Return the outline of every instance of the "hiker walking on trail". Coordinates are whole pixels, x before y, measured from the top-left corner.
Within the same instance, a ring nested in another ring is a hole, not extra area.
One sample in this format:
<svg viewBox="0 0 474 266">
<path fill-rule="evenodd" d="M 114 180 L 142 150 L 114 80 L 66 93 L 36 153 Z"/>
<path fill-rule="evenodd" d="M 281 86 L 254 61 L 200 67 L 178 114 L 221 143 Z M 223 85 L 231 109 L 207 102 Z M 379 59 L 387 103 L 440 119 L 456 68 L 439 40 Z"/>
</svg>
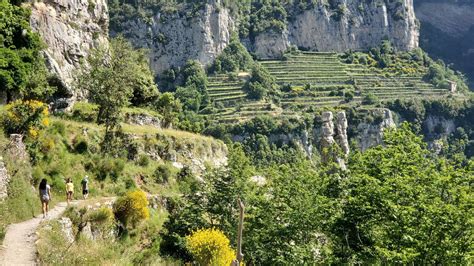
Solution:
<svg viewBox="0 0 474 266">
<path fill-rule="evenodd" d="M 67 202 L 68 206 L 69 204 L 72 199 L 74 192 L 74 185 L 71 180 L 71 178 L 68 178 L 66 182 L 66 188 Z"/>
<path fill-rule="evenodd" d="M 47 184 L 47 180 L 46 179 L 42 179 L 39 186 L 39 196 L 42 204 L 42 208 L 43 218 L 45 218 L 48 216 L 49 206 L 49 201 L 52 199 L 50 190 L 51 190 L 50 186 Z"/>
<path fill-rule="evenodd" d="M 81 182 L 82 188 L 83 199 L 86 200 L 88 196 L 89 192 L 89 182 L 88 178 L 90 178 L 86 175 Z"/>
</svg>

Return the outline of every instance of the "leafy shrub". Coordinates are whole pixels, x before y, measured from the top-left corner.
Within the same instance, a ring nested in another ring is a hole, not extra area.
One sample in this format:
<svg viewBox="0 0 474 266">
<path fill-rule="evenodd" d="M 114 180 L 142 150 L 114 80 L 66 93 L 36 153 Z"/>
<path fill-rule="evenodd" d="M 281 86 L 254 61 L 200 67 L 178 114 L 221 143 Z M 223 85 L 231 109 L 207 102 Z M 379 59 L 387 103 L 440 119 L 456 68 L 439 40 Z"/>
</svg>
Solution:
<svg viewBox="0 0 474 266">
<path fill-rule="evenodd" d="M 122 223 L 125 227 L 130 226 L 134 227 L 141 221 L 149 218 L 148 201 L 146 195 L 143 191 L 139 190 L 135 190 L 126 193 L 126 195 L 117 199 L 113 206 L 113 211 L 116 219 Z"/>
<path fill-rule="evenodd" d="M 29 100 L 25 101 L 18 100 L 11 103 L 6 106 L 6 113 L 2 120 L 2 124 L 7 134 L 28 134 L 29 137 L 35 138 L 39 135 L 39 131 L 45 127 L 49 126 L 49 113 L 47 105 L 42 102 L 33 100 Z"/>
<path fill-rule="evenodd" d="M 56 121 L 52 123 L 51 124 L 50 129 L 52 133 L 56 133 L 64 137 L 66 132 L 66 127 L 64 123 L 60 121 Z"/>
<path fill-rule="evenodd" d="M 148 156 L 144 154 L 140 154 L 138 158 L 137 163 L 140 166 L 145 167 L 149 165 L 150 161 L 149 157 Z"/>
<path fill-rule="evenodd" d="M 160 184 L 164 184 L 168 182 L 171 178 L 172 176 L 172 172 L 169 166 L 165 165 L 162 165 L 158 166 L 153 175 L 156 182 Z"/>
<path fill-rule="evenodd" d="M 191 235 L 186 237 L 186 245 L 188 249 L 193 256 L 198 265 L 230 265 L 232 261 L 235 257 L 235 252 L 231 249 L 229 240 L 220 230 L 216 229 L 202 229 L 196 231 Z"/>
<path fill-rule="evenodd" d="M 352 91 L 347 91 L 344 96 L 344 98 L 345 102 L 349 102 L 353 100 L 354 98 L 354 92 Z"/>
<path fill-rule="evenodd" d="M 92 122 L 96 122 L 97 121 L 98 111 L 98 105 L 84 102 L 79 102 L 74 105 L 74 106 L 72 110 L 72 118 L 78 121 Z"/>
<path fill-rule="evenodd" d="M 369 105 L 378 103 L 379 99 L 378 98 L 375 94 L 371 93 L 370 93 L 363 97 L 362 103 L 365 104 Z"/>
<path fill-rule="evenodd" d="M 240 42 L 237 37 L 232 39 L 228 46 L 224 50 L 216 59 L 211 69 L 211 72 L 223 73 L 234 72 L 241 70 L 246 70 L 250 68 L 254 63 L 253 59 L 244 46 Z"/>
<path fill-rule="evenodd" d="M 96 173 L 97 171 L 97 176 L 99 180 L 105 180 L 109 176 L 112 180 L 116 181 L 120 175 L 123 171 L 125 164 L 123 160 L 106 157 L 99 161 L 95 167 Z"/>
<path fill-rule="evenodd" d="M 247 92 L 249 98 L 254 99 L 261 99 L 274 92 L 275 85 L 275 81 L 273 77 L 269 73 L 266 69 L 259 65 L 255 65 L 252 69 L 251 77 L 244 87 Z"/>
<path fill-rule="evenodd" d="M 105 207 L 102 207 L 98 209 L 87 213 L 87 220 L 91 222 L 104 224 L 113 222 L 114 216 L 114 215 L 113 211 L 109 208 Z"/>
<path fill-rule="evenodd" d="M 73 147 L 76 152 L 82 154 L 87 152 L 88 150 L 88 143 L 86 139 L 81 136 L 76 136 L 73 141 Z"/>
</svg>

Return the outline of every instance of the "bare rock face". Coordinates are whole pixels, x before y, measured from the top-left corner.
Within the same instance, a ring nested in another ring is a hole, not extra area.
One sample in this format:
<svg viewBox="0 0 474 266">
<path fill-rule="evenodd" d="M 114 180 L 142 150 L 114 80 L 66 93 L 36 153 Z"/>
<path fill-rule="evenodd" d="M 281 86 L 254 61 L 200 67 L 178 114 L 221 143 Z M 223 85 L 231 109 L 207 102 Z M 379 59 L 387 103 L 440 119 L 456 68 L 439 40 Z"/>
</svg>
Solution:
<svg viewBox="0 0 474 266">
<path fill-rule="evenodd" d="M 66 217 L 62 217 L 62 218 L 58 220 L 59 223 L 61 227 L 61 230 L 65 238 L 68 243 L 73 243 L 74 241 L 73 225 L 71 219 Z"/>
<path fill-rule="evenodd" d="M 126 123 L 143 126 L 152 126 L 157 128 L 161 128 L 161 122 L 159 118 L 150 115 L 144 114 L 140 114 L 126 113 L 125 118 Z"/>
<path fill-rule="evenodd" d="M 461 37 L 468 33 L 471 27 L 474 26 L 474 5 L 465 3 L 465 5 L 458 1 L 445 1 L 445 3 L 438 1 L 425 1 L 415 7 L 417 16 L 422 23 L 427 23 L 435 27 L 444 33 L 454 38 Z M 439 10 L 443 10 L 443 12 L 439 12 Z"/>
<path fill-rule="evenodd" d="M 333 137 L 334 133 L 333 112 L 323 112 L 322 115 L 322 130 L 321 145 L 321 149 L 327 148 L 331 146 L 335 141 Z"/>
<path fill-rule="evenodd" d="M 322 162 L 328 162 L 332 156 L 342 169 L 346 169 L 345 159 L 349 154 L 350 150 L 348 141 L 347 130 L 348 127 L 346 115 L 344 111 L 342 111 L 337 113 L 335 123 L 334 122 L 333 112 L 322 112 L 322 120 L 321 137 L 320 146 L 322 153 Z M 327 153 L 326 150 L 330 148 L 333 144 L 337 144 L 343 152 L 344 156 L 340 156 L 336 154 Z"/>
<path fill-rule="evenodd" d="M 80 60 L 86 57 L 91 49 L 108 43 L 108 10 L 106 0 L 45 0 L 43 1 L 37 1 L 31 4 L 31 11 L 30 24 L 33 29 L 40 34 L 47 47 L 44 52 L 48 68 L 54 74 L 55 74 L 66 90 L 68 94 L 74 98 L 83 96 L 81 94 L 73 91 L 71 85 L 74 70 L 79 66 Z"/>
<path fill-rule="evenodd" d="M 19 134 L 11 134 L 10 137 L 10 141 L 8 145 L 7 149 L 10 155 L 13 159 L 20 160 L 24 161 L 28 159 L 28 153 L 27 153 L 25 144 L 23 142 L 23 135 Z"/>
<path fill-rule="evenodd" d="M 255 54 L 258 58 L 265 59 L 278 58 L 282 56 L 285 51 L 289 48 L 290 44 L 288 38 L 288 32 L 286 31 L 282 33 L 272 32 L 274 31 L 268 31 L 270 32 L 265 32 L 258 35 L 255 39 L 253 43 L 253 50 Z"/>
<path fill-rule="evenodd" d="M 409 50 L 418 47 L 418 29 L 416 25 L 416 21 L 413 4 L 413 0 L 391 1 L 358 1 L 340 0 L 338 5 L 343 11 L 338 11 L 339 8 L 333 9 L 322 4 L 313 9 L 304 12 L 288 25 L 289 37 L 290 43 L 294 45 L 316 51 L 336 51 L 357 50 L 366 49 L 380 45 L 381 41 L 386 38 L 390 40 L 394 47 L 400 50 Z"/>
<path fill-rule="evenodd" d="M 348 154 L 349 156 L 350 150 L 347 133 L 348 124 L 345 112 L 338 112 L 336 118 L 336 141 L 342 150 L 344 154 L 347 158 Z"/>
<path fill-rule="evenodd" d="M 9 176 L 2 157 L 0 157 L 0 200 L 1 200 L 5 199 L 8 195 L 8 190 L 7 192 L 8 185 L 10 178 Z"/>
<path fill-rule="evenodd" d="M 371 123 L 365 122 L 359 124 L 357 128 L 358 133 L 358 140 L 359 148 L 363 151 L 375 146 L 383 144 L 383 134 L 384 130 L 388 128 L 392 128 L 396 126 L 395 122 L 394 122 L 392 113 L 389 109 L 383 108 L 372 111 L 372 115 L 376 117 L 375 121 Z"/>
<path fill-rule="evenodd" d="M 447 119 L 443 117 L 428 115 L 424 122 L 423 121 L 423 125 L 426 129 L 428 133 L 427 137 L 436 138 L 441 138 L 446 137 L 453 133 L 456 129 L 456 127 L 455 122 L 451 119 Z"/>
<path fill-rule="evenodd" d="M 416 24 L 416 19 L 414 11 L 413 0 L 389 1 L 361 1 L 339 0 L 335 7 L 321 3 L 313 9 L 307 10 L 291 18 L 287 25 L 287 29 L 280 33 L 270 32 L 264 32 L 258 35 L 249 47 L 259 58 L 278 58 L 292 45 L 306 50 L 326 52 L 341 52 L 349 50 L 366 50 L 380 45 L 382 41 L 387 38 L 397 50 L 410 50 L 419 46 L 419 30 Z"/>
<path fill-rule="evenodd" d="M 234 28 L 234 21 L 226 8 L 218 7 L 217 4 L 210 1 L 200 13 L 198 16 L 190 18 L 183 14 L 166 15 L 158 13 L 153 16 L 150 22 L 146 22 L 140 19 L 132 20 L 123 25 L 121 33 L 137 47 L 150 49 L 151 67 L 155 74 L 160 74 L 165 70 L 170 68 L 183 66 L 189 60 L 197 60 L 204 65 L 212 63 L 215 58 L 226 48 L 230 41 L 230 35 Z M 111 35 L 116 35 L 117 33 L 111 31 Z"/>
</svg>

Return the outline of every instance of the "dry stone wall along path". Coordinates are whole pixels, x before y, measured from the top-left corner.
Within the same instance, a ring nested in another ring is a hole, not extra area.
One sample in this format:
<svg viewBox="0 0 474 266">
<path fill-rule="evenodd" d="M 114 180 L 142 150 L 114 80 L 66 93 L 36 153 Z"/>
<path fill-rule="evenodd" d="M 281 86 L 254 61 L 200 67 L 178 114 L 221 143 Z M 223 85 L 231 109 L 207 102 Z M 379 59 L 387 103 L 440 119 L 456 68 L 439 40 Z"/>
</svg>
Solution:
<svg viewBox="0 0 474 266">
<path fill-rule="evenodd" d="M 0 266 L 13 265 L 36 265 L 36 253 L 35 242 L 37 238 L 36 232 L 41 222 L 46 220 L 42 218 L 42 214 L 37 217 L 20 223 L 10 225 L 8 226 L 3 245 L 0 250 Z M 65 210 L 68 205 L 64 202 L 63 202 L 56 205 L 49 213 L 47 220 L 58 218 Z"/>
</svg>

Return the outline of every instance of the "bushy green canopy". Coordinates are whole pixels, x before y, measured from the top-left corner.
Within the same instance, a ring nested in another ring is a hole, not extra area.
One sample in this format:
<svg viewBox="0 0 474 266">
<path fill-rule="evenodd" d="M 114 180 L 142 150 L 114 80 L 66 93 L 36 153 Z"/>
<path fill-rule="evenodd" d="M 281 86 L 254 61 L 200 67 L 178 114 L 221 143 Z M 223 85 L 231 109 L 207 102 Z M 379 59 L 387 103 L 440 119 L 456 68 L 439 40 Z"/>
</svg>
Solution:
<svg viewBox="0 0 474 266">
<path fill-rule="evenodd" d="M 26 8 L 13 5 L 7 0 L 0 0 L 0 87 L 7 92 L 8 101 L 14 96 L 25 98 L 32 98 L 41 99 L 50 96 L 54 90 L 48 85 L 47 78 L 47 73 L 41 51 L 43 47 L 39 35 L 32 31 L 29 24 L 30 11 Z"/>
</svg>

